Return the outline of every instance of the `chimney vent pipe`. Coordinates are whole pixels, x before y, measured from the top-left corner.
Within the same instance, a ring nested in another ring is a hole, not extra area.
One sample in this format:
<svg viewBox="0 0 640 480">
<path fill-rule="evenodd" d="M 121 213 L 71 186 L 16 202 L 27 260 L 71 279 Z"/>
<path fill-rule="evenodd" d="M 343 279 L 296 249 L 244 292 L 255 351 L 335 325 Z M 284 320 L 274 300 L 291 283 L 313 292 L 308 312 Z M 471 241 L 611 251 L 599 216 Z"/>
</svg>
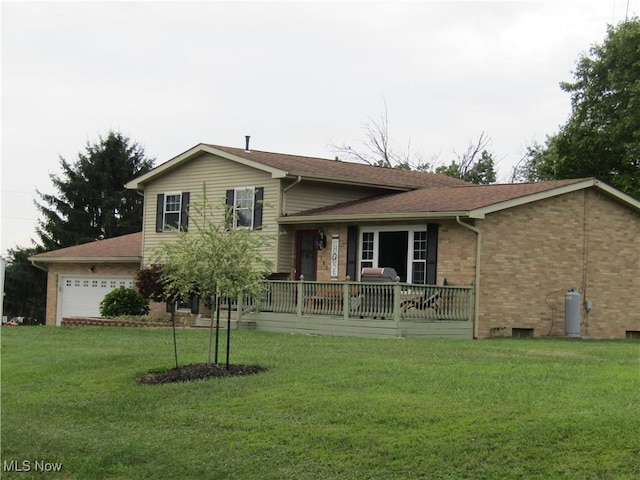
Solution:
<svg viewBox="0 0 640 480">
<path fill-rule="evenodd" d="M 250 147 L 249 145 L 250 141 L 250 137 L 251 136 L 247 135 L 245 137 L 245 151 L 249 152 L 250 151 Z"/>
</svg>

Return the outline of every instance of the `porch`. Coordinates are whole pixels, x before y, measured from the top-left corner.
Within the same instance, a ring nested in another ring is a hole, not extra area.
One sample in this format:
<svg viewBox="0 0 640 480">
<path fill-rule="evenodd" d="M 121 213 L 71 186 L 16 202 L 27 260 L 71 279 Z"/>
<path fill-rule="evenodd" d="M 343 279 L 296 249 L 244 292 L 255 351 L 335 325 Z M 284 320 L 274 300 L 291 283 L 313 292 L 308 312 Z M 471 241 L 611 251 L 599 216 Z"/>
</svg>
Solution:
<svg viewBox="0 0 640 480">
<path fill-rule="evenodd" d="M 468 286 L 432 285 L 417 285 L 397 282 L 393 283 L 281 281 L 266 281 L 264 293 L 258 298 L 240 298 L 237 305 L 238 327 L 269 331 L 325 335 L 375 337 L 408 337 L 473 338 L 473 287 Z"/>
</svg>

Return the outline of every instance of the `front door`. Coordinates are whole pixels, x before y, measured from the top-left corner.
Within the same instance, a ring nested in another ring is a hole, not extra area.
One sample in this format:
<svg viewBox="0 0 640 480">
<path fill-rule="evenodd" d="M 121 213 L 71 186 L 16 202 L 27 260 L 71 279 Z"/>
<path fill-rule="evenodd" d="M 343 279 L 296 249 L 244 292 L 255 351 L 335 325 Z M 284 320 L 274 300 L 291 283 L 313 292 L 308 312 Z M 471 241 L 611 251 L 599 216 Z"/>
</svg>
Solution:
<svg viewBox="0 0 640 480">
<path fill-rule="evenodd" d="M 303 275 L 305 281 L 316 281 L 317 271 L 317 248 L 318 232 L 315 230 L 303 230 L 297 232 L 296 251 L 296 280 L 300 279 L 300 275 Z"/>
<path fill-rule="evenodd" d="M 379 236 L 378 263 L 378 267 L 391 267 L 395 269 L 399 277 L 401 282 L 407 282 L 407 266 L 408 244 L 408 231 L 380 231 Z"/>
</svg>

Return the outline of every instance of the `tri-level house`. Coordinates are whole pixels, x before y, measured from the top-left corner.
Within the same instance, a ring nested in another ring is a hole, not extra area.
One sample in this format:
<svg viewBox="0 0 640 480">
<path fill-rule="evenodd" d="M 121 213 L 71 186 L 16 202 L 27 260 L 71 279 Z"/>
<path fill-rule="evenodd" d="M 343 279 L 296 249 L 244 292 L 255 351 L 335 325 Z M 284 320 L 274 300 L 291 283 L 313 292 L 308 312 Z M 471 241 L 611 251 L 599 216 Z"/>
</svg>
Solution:
<svg viewBox="0 0 640 480">
<path fill-rule="evenodd" d="M 49 269 L 48 324 L 60 324 L 62 317 L 83 313 L 64 307 L 72 289 L 94 284 L 92 276 L 113 272 L 116 264 L 129 273 L 97 280 L 110 286 L 131 281 L 140 265 L 150 265 L 159 244 L 175 238 L 176 229 L 190 230 L 189 205 L 200 201 L 205 189 L 209 201 L 227 203 L 235 212 L 233 228 L 248 228 L 272 238 L 272 246 L 264 253 L 274 265 L 264 298 L 241 300 L 237 307 L 241 323 L 272 330 L 364 335 L 489 337 L 506 335 L 547 336 L 567 335 L 590 337 L 636 337 L 640 332 L 640 202 L 593 178 L 534 183 L 479 186 L 434 173 L 389 169 L 339 161 L 251 150 L 202 143 L 126 184 L 145 197 L 142 233 L 34 256 L 34 263 Z M 114 256 L 102 255 L 113 242 L 127 243 L 137 247 L 137 260 L 127 251 L 126 267 Z M 565 304 L 578 296 L 578 309 L 566 323 Z M 83 255 L 82 249 L 95 251 L 95 257 Z"/>
</svg>

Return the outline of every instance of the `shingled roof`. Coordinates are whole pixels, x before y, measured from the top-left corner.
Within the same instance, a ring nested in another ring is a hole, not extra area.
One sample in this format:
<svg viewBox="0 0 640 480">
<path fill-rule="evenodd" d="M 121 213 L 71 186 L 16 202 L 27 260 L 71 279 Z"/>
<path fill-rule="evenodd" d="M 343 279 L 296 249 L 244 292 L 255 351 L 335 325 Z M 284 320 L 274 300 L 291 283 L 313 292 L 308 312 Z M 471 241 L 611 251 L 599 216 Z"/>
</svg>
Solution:
<svg viewBox="0 0 640 480">
<path fill-rule="evenodd" d="M 199 144 L 185 152 L 159 165 L 147 173 L 127 183 L 127 189 L 141 189 L 144 184 L 168 173 L 183 164 L 206 153 L 270 172 L 276 178 L 294 178 L 301 176 L 307 180 L 324 181 L 334 183 L 366 185 L 389 189 L 406 190 L 421 188 L 468 185 L 467 182 L 440 174 L 429 172 L 421 172 L 379 167 L 356 163 L 304 156 L 276 153 L 254 150 L 249 151 L 239 148 L 208 144 Z"/>
<path fill-rule="evenodd" d="M 467 185 L 469 183 L 445 175 L 428 172 L 422 172 L 380 167 L 357 163 L 294 155 L 267 152 L 254 150 L 248 151 L 242 149 L 216 145 L 207 145 L 213 148 L 274 168 L 284 171 L 293 176 L 306 176 L 318 179 L 337 180 L 341 181 L 352 180 L 362 183 L 369 183 L 379 186 L 391 186 L 407 188 L 436 187 Z"/>
<path fill-rule="evenodd" d="M 279 219 L 280 223 L 298 223 L 312 221 L 354 221 L 358 219 L 399 219 L 404 218 L 468 216 L 474 218 L 483 218 L 485 214 L 495 211 L 577 190 L 595 186 L 628 204 L 633 208 L 638 208 L 638 202 L 592 178 L 516 184 L 480 185 L 470 185 L 450 187 L 422 188 L 407 192 L 398 193 L 365 199 L 293 214 Z"/>
<path fill-rule="evenodd" d="M 29 259 L 37 263 L 62 263 L 70 261 L 76 263 L 89 262 L 112 263 L 139 263 L 142 259 L 142 232 L 134 233 L 60 249 L 32 256 Z"/>
</svg>

